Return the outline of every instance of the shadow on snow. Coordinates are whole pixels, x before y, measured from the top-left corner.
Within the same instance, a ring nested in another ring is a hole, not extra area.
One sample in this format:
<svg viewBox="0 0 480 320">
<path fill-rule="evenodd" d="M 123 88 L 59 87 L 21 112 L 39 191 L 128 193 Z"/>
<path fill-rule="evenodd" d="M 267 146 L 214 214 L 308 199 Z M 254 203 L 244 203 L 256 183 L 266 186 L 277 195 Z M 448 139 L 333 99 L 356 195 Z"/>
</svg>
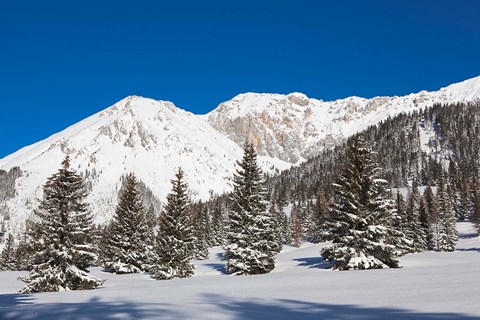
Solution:
<svg viewBox="0 0 480 320">
<path fill-rule="evenodd" d="M 316 303 L 293 300 L 286 300 L 262 301 L 254 300 L 250 301 L 231 299 L 216 295 L 212 295 L 207 298 L 211 301 L 216 301 L 217 306 L 219 306 L 231 315 L 231 319 L 240 320 L 255 320 L 274 319 L 297 320 L 316 320 L 320 319 L 339 320 L 349 320 L 353 319 L 360 320 L 465 320 L 480 320 L 480 317 L 470 316 L 458 313 L 424 313 L 415 311 L 391 308 L 364 307 L 355 305 L 340 305 L 321 303 Z"/>
<path fill-rule="evenodd" d="M 329 269 L 333 266 L 333 262 L 328 263 L 324 261 L 322 257 L 309 257 L 305 258 L 298 258 L 293 260 L 299 262 L 298 266 L 305 266 L 311 268 Z"/>
<path fill-rule="evenodd" d="M 364 307 L 356 305 L 350 305 L 319 303 L 283 299 L 277 300 L 269 300 L 253 299 L 243 300 L 215 294 L 204 295 L 204 304 L 208 304 L 214 307 L 213 314 L 194 309 L 199 306 L 183 305 L 181 300 L 175 305 L 171 305 L 155 303 L 137 303 L 121 301 L 113 302 L 101 301 L 99 297 L 94 297 L 84 302 L 78 303 L 35 303 L 34 295 L 7 294 L 0 296 L 0 319 L 35 319 L 42 320 L 46 319 L 65 320 L 80 319 L 84 320 L 143 319 L 211 319 L 214 314 L 216 319 L 251 320 L 280 319 L 291 320 L 315 320 L 319 319 L 340 320 L 349 320 L 353 319 L 366 320 L 480 320 L 480 317 L 476 317 L 458 313 L 428 313 L 394 308 Z"/>
<path fill-rule="evenodd" d="M 53 319 L 58 320 L 72 320 L 76 319 L 89 320 L 97 320 L 104 319 L 108 320 L 119 319 L 180 319 L 179 316 L 165 305 L 159 304 L 143 304 L 121 301 L 111 302 L 103 301 L 98 297 L 93 297 L 85 302 L 75 303 L 36 303 L 34 299 L 35 295 L 27 294 L 7 294 L 5 295 L 0 295 L 0 319 L 5 320 L 9 319 L 22 320 L 26 319 L 47 320 Z"/>
<path fill-rule="evenodd" d="M 228 275 L 225 268 L 225 264 L 221 263 L 206 263 L 204 265 L 212 269 L 217 271 L 223 275 Z"/>
</svg>

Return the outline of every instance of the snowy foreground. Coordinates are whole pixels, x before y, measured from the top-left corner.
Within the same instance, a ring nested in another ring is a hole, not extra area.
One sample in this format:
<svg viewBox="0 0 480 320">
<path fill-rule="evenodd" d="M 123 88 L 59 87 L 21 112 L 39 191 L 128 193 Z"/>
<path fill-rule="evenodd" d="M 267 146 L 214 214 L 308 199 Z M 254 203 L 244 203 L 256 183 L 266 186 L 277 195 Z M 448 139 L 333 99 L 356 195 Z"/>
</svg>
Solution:
<svg viewBox="0 0 480 320">
<path fill-rule="evenodd" d="M 458 226 L 461 237 L 456 252 L 411 254 L 401 258 L 402 269 L 359 271 L 332 271 L 324 269 L 318 253 L 324 244 L 317 245 L 307 244 L 300 248 L 286 247 L 277 257 L 277 267 L 271 274 L 258 276 L 231 276 L 223 274 L 223 264 L 220 248 L 212 249 L 209 260 L 197 262 L 196 275 L 192 278 L 167 281 L 153 281 L 146 274 L 114 275 L 102 272 L 99 268 L 92 269 L 92 274 L 107 280 L 102 288 L 94 290 L 20 295 L 16 293 L 24 284 L 16 279 L 25 272 L 0 272 L 0 319 L 236 319 L 343 319 L 365 319 L 369 320 L 402 319 L 480 319 L 480 238 L 475 236 L 472 224 L 461 222 Z"/>
</svg>

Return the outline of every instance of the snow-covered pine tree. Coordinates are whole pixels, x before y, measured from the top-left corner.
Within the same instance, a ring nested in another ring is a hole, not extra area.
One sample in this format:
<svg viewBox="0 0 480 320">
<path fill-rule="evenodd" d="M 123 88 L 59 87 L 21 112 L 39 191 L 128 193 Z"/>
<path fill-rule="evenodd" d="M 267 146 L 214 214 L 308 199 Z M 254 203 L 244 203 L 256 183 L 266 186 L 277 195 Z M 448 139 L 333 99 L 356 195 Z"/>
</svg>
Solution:
<svg viewBox="0 0 480 320">
<path fill-rule="evenodd" d="M 420 194 L 415 180 L 412 185 L 412 189 L 409 195 L 405 212 L 405 220 L 403 223 L 403 231 L 407 238 L 411 239 L 411 252 L 421 252 L 427 250 L 428 245 L 427 240 L 428 235 L 420 220 Z"/>
<path fill-rule="evenodd" d="M 271 203 L 270 207 L 267 212 L 267 216 L 270 222 L 273 232 L 268 233 L 267 236 L 270 237 L 266 239 L 268 242 L 272 244 L 272 249 L 275 253 L 279 253 L 282 250 L 283 244 L 281 233 L 281 229 L 279 220 L 278 219 L 278 214 L 276 211 L 275 205 Z"/>
<path fill-rule="evenodd" d="M 15 258 L 15 252 L 16 250 L 14 238 L 12 234 L 10 233 L 6 239 L 3 250 L 2 251 L 0 257 L 0 271 L 13 271 L 18 270 L 17 264 Z"/>
<path fill-rule="evenodd" d="M 221 245 L 224 243 L 225 239 L 225 220 L 222 207 L 221 205 L 217 203 L 214 206 L 212 214 L 212 227 L 213 239 L 212 245 Z"/>
<path fill-rule="evenodd" d="M 469 217 L 472 222 L 476 225 L 478 230 L 480 231 L 480 182 L 479 182 L 474 178 L 471 184 L 469 196 L 469 202 L 468 206 L 469 210 Z"/>
<path fill-rule="evenodd" d="M 277 215 L 277 219 L 276 217 L 278 228 L 277 228 L 279 235 L 282 246 L 284 244 L 289 244 L 291 239 L 290 238 L 290 227 L 288 222 L 288 218 L 284 211 L 283 205 L 281 203 L 277 203 L 276 205 L 276 209 L 275 211 Z"/>
<path fill-rule="evenodd" d="M 291 232 L 290 230 L 291 238 L 291 245 L 296 247 L 300 247 L 303 242 L 304 236 L 303 227 L 301 219 L 300 209 L 296 206 L 294 205 L 292 208 L 290 220 L 291 222 L 290 227 L 291 225 Z"/>
<path fill-rule="evenodd" d="M 86 268 L 97 258 L 91 243 L 92 218 L 85 200 L 87 195 L 82 177 L 70 168 L 70 161 L 68 155 L 62 163 L 62 167 L 48 179 L 43 188 L 43 199 L 35 212 L 38 220 L 33 223 L 31 236 L 36 244 L 32 270 L 29 275 L 19 278 L 28 284 L 20 292 L 22 293 L 93 289 L 101 285 L 103 281 L 88 274 Z"/>
<path fill-rule="evenodd" d="M 299 209 L 300 217 L 304 239 L 309 240 L 311 235 L 310 232 L 312 228 L 311 226 L 312 216 L 312 212 L 311 207 L 309 203 L 309 201 L 306 201 L 302 203 L 298 203 L 297 209 L 298 208 Z"/>
<path fill-rule="evenodd" d="M 327 201 L 323 192 L 318 192 L 316 198 L 316 202 L 314 208 L 312 219 L 312 224 L 313 228 L 312 232 L 313 236 L 312 242 L 317 243 L 330 240 L 332 236 L 331 233 L 331 218 L 329 210 L 329 206 Z"/>
<path fill-rule="evenodd" d="M 435 207 L 437 215 L 437 219 L 435 227 L 436 241 L 436 246 L 438 251 L 454 251 L 458 239 L 458 235 L 456 229 L 456 216 L 450 200 L 446 185 L 446 180 L 444 176 L 439 179 L 436 196 L 434 198 Z"/>
<path fill-rule="evenodd" d="M 225 248 L 226 268 L 227 272 L 238 275 L 259 274 L 267 273 L 274 269 L 276 248 L 274 223 L 267 212 L 267 205 L 263 174 L 257 163 L 257 154 L 253 143 L 245 143 L 243 160 L 237 163 L 238 167 L 233 179 L 233 191 L 231 201 L 231 206 L 228 213 L 229 219 L 229 228 L 227 238 L 227 244 Z"/>
<path fill-rule="evenodd" d="M 333 269 L 341 270 L 356 269 L 365 269 L 399 267 L 399 263 L 395 256 L 397 244 L 401 242 L 404 235 L 393 227 L 396 214 L 394 202 L 388 198 L 384 180 L 378 178 L 379 168 L 372 158 L 372 153 L 366 146 L 362 136 L 356 136 L 349 145 L 346 152 L 347 160 L 343 174 L 339 176 L 337 181 L 334 185 L 334 201 L 332 206 L 333 228 L 333 246 L 323 250 L 322 255 L 326 262 L 333 262 Z"/>
<path fill-rule="evenodd" d="M 145 219 L 145 213 L 142 199 L 138 187 L 138 182 L 134 173 L 129 173 L 126 177 L 123 186 L 119 195 L 118 204 L 113 218 L 103 234 L 101 258 L 101 265 L 107 270 L 113 273 L 120 274 L 138 273 L 148 269 L 149 260 L 148 241 L 148 228 Z"/>
<path fill-rule="evenodd" d="M 189 212 L 192 217 L 190 217 L 190 225 L 195 237 L 194 246 L 192 251 L 194 259 L 202 260 L 207 258 L 209 253 L 208 249 L 210 241 L 209 242 L 209 237 L 211 233 L 211 227 L 210 220 L 207 207 L 202 204 L 199 204 L 199 209 L 195 212 L 190 208 Z"/>
<path fill-rule="evenodd" d="M 285 216 L 283 212 L 278 212 L 278 207 L 274 204 L 272 204 L 269 209 L 269 217 L 275 221 L 274 228 L 274 235 L 277 246 L 275 249 L 276 253 L 280 252 L 283 246 L 285 237 L 284 234 L 282 215 Z"/>
<path fill-rule="evenodd" d="M 195 255 L 195 244 L 196 240 L 189 220 L 189 201 L 187 193 L 187 185 L 184 179 L 184 173 L 180 167 L 172 183 L 172 192 L 167 195 L 167 203 L 160 217 L 159 231 L 155 247 L 155 259 L 151 271 L 151 278 L 158 280 L 166 280 L 178 278 L 183 278 L 192 276 L 194 272 L 194 266 L 191 261 Z"/>
<path fill-rule="evenodd" d="M 32 223 L 27 219 L 26 226 L 26 230 L 20 238 L 16 246 L 15 255 L 15 259 L 18 271 L 27 271 L 31 270 L 32 262 L 35 251 L 34 247 L 35 245 L 31 240 L 29 236 Z"/>
<path fill-rule="evenodd" d="M 423 232 L 426 237 L 425 242 L 427 246 L 427 250 L 432 250 L 434 247 L 432 230 L 429 221 L 428 212 L 426 207 L 424 198 L 422 197 L 421 197 L 419 205 L 419 217 L 420 223 L 423 229 Z"/>
</svg>

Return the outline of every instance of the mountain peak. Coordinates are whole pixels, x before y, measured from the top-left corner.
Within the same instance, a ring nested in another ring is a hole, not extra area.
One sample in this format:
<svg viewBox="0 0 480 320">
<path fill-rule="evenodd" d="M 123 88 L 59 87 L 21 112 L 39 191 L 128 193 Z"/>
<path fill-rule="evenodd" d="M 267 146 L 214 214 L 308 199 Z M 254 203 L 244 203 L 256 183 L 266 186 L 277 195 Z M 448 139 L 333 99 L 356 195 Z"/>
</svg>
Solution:
<svg viewBox="0 0 480 320">
<path fill-rule="evenodd" d="M 354 97 L 328 102 L 311 98 L 302 93 L 294 92 L 289 94 L 243 93 L 219 105 L 216 109 L 204 116 L 198 116 L 178 108 L 171 102 L 151 99 L 139 96 L 128 96 L 106 109 L 85 119 L 46 139 L 24 148 L 0 160 L 0 168 L 7 170 L 18 165 L 25 174 L 16 181 L 15 197 L 0 205 L 0 219 L 3 210 L 9 210 L 12 217 L 10 226 L 23 225 L 28 215 L 32 213 L 36 200 L 42 197 L 42 185 L 51 174 L 56 171 L 66 153 L 71 156 L 73 168 L 83 175 L 91 189 L 90 203 L 99 223 L 109 219 L 115 207 L 120 178 L 124 173 L 133 172 L 163 201 L 165 196 L 170 190 L 170 181 L 179 166 L 184 169 L 193 199 L 206 199 L 213 193 L 221 193 L 230 190 L 229 179 L 235 170 L 235 162 L 241 158 L 243 145 L 247 138 L 258 142 L 259 161 L 265 171 L 281 170 L 287 168 L 338 144 L 351 135 L 396 114 L 421 109 L 434 104 L 478 100 L 480 96 L 480 76 L 431 92 L 424 91 L 401 97 L 377 97 L 370 99 Z"/>
</svg>

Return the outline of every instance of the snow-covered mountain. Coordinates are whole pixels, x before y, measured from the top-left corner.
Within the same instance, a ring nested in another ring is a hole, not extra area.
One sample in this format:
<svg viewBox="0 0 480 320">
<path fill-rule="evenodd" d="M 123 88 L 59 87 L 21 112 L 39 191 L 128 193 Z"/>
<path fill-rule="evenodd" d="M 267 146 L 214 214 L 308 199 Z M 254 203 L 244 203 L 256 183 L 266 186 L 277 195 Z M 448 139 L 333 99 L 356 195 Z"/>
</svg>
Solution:
<svg viewBox="0 0 480 320">
<path fill-rule="evenodd" d="M 121 175 L 133 171 L 162 201 L 171 188 L 170 180 L 179 166 L 185 171 L 192 197 L 198 199 L 207 199 L 211 193 L 222 193 L 229 189 L 229 179 L 234 170 L 235 161 L 240 159 L 243 153 L 241 147 L 214 129 L 201 118 L 174 106 L 171 102 L 157 101 L 131 95 L 110 107 L 40 142 L 22 149 L 0 161 L 0 168 L 7 169 L 18 165 L 25 172 L 16 182 L 16 196 L 7 202 L 11 218 L 9 225 L 21 225 L 32 212 L 42 194 L 42 187 L 48 176 L 57 171 L 66 154 L 71 156 L 73 168 L 84 175 L 92 188 L 89 200 L 98 222 L 104 221 L 110 218 L 116 205 Z M 261 157 L 261 162 L 266 169 L 274 167 L 280 169 L 288 167 L 289 163 Z"/>
<path fill-rule="evenodd" d="M 89 199 L 98 223 L 108 220 L 114 212 L 121 175 L 132 171 L 163 201 L 171 186 L 170 181 L 178 167 L 183 167 L 193 197 L 197 199 L 207 199 L 211 193 L 221 193 L 230 189 L 229 180 L 235 168 L 235 161 L 241 158 L 243 145 L 247 138 L 255 141 L 259 149 L 261 164 L 265 171 L 282 170 L 320 152 L 323 148 L 332 146 L 349 136 L 392 115 L 431 105 L 436 102 L 473 101 L 480 98 L 480 76 L 433 92 L 422 92 L 402 97 L 378 97 L 371 99 L 355 97 L 329 102 L 309 98 L 299 92 L 286 95 L 245 93 L 221 104 L 207 115 L 195 115 L 175 107 L 171 102 L 159 101 L 134 96 L 125 98 L 112 106 L 44 140 L 20 150 L 0 160 L 0 169 L 8 170 L 18 165 L 24 173 L 16 182 L 15 197 L 0 205 L 0 215 L 9 213 L 10 218 L 7 222 L 7 229 L 22 230 L 26 219 L 32 212 L 42 194 L 42 186 L 46 179 L 60 167 L 61 161 L 67 153 L 71 156 L 73 167 L 85 176 L 92 190 Z"/>
<path fill-rule="evenodd" d="M 299 93 L 292 93 L 287 95 L 250 93 L 240 94 L 231 100 L 221 104 L 206 116 L 209 122 L 214 128 L 223 133 L 239 144 L 243 143 L 247 138 L 256 140 L 259 154 L 276 158 L 292 163 L 300 162 L 319 153 L 324 147 L 331 147 L 349 136 L 396 114 L 430 106 L 436 103 L 464 102 L 480 99 L 480 76 L 447 87 L 434 92 L 425 91 L 400 97 L 377 97 L 370 99 L 354 97 L 328 102 L 311 98 Z"/>
</svg>

